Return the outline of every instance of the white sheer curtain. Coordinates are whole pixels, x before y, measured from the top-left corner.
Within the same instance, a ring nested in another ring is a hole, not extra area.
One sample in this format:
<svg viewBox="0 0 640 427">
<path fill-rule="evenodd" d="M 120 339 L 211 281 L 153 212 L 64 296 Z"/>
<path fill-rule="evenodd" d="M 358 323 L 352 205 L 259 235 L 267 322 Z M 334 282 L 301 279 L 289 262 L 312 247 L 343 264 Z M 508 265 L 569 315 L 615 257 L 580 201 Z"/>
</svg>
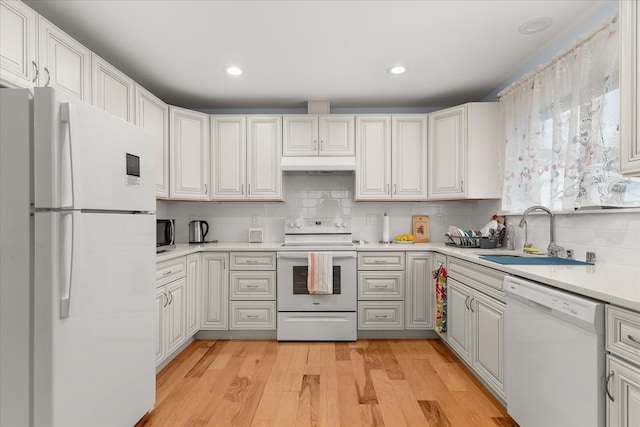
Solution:
<svg viewBox="0 0 640 427">
<path fill-rule="evenodd" d="M 616 18 L 549 62 L 506 89 L 499 95 L 505 136 L 504 175 L 502 210 L 512 213 L 520 213 L 532 205 L 543 205 L 559 211 L 567 211 L 586 206 L 640 206 L 640 179 L 623 178 L 619 173 L 619 149 L 618 24 Z"/>
</svg>

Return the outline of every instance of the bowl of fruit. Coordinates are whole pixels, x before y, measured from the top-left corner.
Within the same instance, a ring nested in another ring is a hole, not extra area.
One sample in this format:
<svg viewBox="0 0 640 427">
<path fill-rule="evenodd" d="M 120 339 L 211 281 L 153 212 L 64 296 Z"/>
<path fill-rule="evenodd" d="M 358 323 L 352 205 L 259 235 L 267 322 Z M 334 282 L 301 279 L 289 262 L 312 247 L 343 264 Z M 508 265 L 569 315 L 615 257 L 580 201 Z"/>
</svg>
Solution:
<svg viewBox="0 0 640 427">
<path fill-rule="evenodd" d="M 395 238 L 394 243 L 403 244 L 413 244 L 414 242 L 414 236 L 411 234 L 400 234 L 395 236 Z"/>
</svg>

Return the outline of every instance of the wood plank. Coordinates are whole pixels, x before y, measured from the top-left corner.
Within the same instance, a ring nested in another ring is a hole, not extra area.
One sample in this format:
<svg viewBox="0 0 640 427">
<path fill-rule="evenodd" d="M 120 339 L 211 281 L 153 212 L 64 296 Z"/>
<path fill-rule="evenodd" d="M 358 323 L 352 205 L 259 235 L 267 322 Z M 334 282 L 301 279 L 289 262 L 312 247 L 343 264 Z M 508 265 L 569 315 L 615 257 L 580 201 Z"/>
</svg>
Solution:
<svg viewBox="0 0 640 427">
<path fill-rule="evenodd" d="M 375 389 L 378 400 L 378 405 L 380 409 L 385 425 L 401 427 L 407 425 L 390 381 L 385 371 L 375 369 L 370 372 L 372 381 Z"/>
<path fill-rule="evenodd" d="M 392 390 L 401 411 L 408 426 L 415 426 L 426 425 L 427 421 L 408 381 L 406 380 L 390 380 L 391 385 L 393 390 Z"/>
<path fill-rule="evenodd" d="M 372 382 L 369 368 L 365 361 L 364 352 L 363 348 L 354 348 L 351 352 L 351 360 L 358 397 L 360 404 L 377 404 L 378 402 L 375 390 Z"/>
<path fill-rule="evenodd" d="M 296 420 L 296 425 L 301 426 L 317 426 L 319 419 L 319 401 L 320 379 L 320 375 L 304 375 L 301 389 L 299 393 L 299 397 Z"/>
<path fill-rule="evenodd" d="M 426 419 L 431 426 L 438 427 L 451 427 L 451 424 L 437 401 L 433 400 L 422 400 L 417 402 L 418 403 Z"/>
<path fill-rule="evenodd" d="M 338 379 L 338 387 L 337 392 L 339 404 L 339 425 L 356 427 L 361 425 L 360 421 L 361 419 L 359 407 L 359 398 L 353 372 L 353 366 L 350 360 L 345 360 L 336 362 L 336 368 Z"/>
<path fill-rule="evenodd" d="M 339 342 L 335 344 L 336 361 L 339 361 L 350 360 L 350 351 L 348 343 L 343 342 Z"/>
</svg>

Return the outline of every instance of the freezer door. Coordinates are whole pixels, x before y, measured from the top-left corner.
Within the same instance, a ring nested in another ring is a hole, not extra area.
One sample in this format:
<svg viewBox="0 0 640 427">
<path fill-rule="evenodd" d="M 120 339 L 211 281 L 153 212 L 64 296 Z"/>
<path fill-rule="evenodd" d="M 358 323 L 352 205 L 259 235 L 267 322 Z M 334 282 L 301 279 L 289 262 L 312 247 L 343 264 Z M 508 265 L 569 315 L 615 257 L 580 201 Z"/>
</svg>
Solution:
<svg viewBox="0 0 640 427">
<path fill-rule="evenodd" d="M 107 210 L 155 212 L 155 146 L 152 134 L 125 121 L 77 99 L 51 88 L 34 88 L 34 150 L 35 208 Z"/>
<path fill-rule="evenodd" d="M 34 426 L 118 426 L 133 425 L 154 406 L 155 394 L 155 281 L 155 254 L 154 243 L 155 215 L 130 215 L 110 213 L 84 213 L 72 212 L 35 213 L 34 332 Z"/>
</svg>

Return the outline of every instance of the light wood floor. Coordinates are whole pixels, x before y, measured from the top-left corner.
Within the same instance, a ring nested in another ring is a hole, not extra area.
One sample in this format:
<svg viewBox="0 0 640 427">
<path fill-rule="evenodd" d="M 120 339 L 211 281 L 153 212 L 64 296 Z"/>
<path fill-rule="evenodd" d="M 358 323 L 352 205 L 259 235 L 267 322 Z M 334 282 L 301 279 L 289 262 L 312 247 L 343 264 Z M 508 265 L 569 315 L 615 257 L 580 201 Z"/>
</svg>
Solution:
<svg viewBox="0 0 640 427">
<path fill-rule="evenodd" d="M 262 340 L 198 340 L 193 343 L 157 375 L 156 409 L 139 423 L 137 427 L 166 426 L 446 426 L 517 426 L 497 400 L 489 393 L 440 340 L 362 340 L 352 343 L 284 343 Z"/>
</svg>

